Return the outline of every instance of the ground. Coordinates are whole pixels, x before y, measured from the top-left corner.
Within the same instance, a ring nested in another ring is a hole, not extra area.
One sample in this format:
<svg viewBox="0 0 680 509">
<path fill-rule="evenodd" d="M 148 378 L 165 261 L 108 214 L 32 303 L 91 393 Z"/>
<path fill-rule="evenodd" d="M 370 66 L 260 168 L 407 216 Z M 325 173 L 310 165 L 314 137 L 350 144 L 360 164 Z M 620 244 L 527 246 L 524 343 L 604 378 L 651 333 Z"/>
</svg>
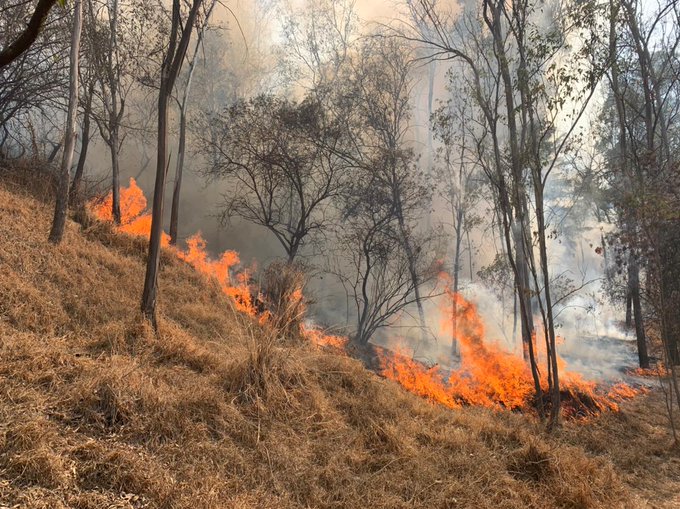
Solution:
<svg viewBox="0 0 680 509">
<path fill-rule="evenodd" d="M 382 508 L 518 508 L 522 507 L 611 508 L 680 507 L 680 458 L 668 430 L 663 394 L 658 389 L 624 404 L 621 411 L 566 424 L 558 431 L 549 435 L 534 416 L 479 408 L 451 410 L 432 405 L 371 372 L 354 359 L 298 341 L 285 340 L 235 311 L 217 286 L 169 253 L 163 255 L 160 278 L 159 335 L 153 334 L 138 312 L 145 258 L 145 242 L 113 232 L 109 225 L 68 222 L 64 242 L 57 247 L 46 242 L 52 211 L 48 187 L 28 187 L 25 180 L 0 169 L 0 507 L 55 508 L 291 508 L 295 507 Z"/>
</svg>

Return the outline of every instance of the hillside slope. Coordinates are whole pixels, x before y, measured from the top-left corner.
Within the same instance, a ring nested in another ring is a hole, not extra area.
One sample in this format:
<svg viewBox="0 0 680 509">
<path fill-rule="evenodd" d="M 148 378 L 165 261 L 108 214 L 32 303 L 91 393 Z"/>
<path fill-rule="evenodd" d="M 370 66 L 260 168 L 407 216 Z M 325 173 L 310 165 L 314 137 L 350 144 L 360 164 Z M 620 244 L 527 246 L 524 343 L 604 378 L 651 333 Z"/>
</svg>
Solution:
<svg viewBox="0 0 680 509">
<path fill-rule="evenodd" d="M 530 416 L 474 408 L 452 411 L 428 404 L 365 369 L 357 361 L 301 343 L 285 343 L 235 311 L 219 288 L 172 255 L 163 256 L 160 280 L 160 335 L 155 337 L 141 319 L 137 308 L 143 278 L 145 243 L 116 233 L 103 223 L 84 229 L 69 221 L 64 242 L 58 248 L 46 242 L 52 207 L 5 180 L 0 179 L 0 507 L 57 508 L 215 508 L 370 507 L 374 508 L 677 507 L 680 469 L 677 456 L 670 452 L 658 395 L 643 396 L 625 406 L 621 413 L 597 417 L 584 424 L 571 423 L 555 436 L 547 436 Z"/>
</svg>

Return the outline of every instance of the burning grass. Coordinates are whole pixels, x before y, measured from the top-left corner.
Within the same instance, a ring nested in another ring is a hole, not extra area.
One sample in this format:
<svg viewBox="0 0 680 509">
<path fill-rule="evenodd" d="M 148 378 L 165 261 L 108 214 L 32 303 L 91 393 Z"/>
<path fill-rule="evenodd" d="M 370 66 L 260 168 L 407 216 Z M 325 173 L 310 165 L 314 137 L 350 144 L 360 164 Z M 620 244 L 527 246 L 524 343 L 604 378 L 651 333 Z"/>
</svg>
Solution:
<svg viewBox="0 0 680 509">
<path fill-rule="evenodd" d="M 122 236 L 106 226 L 92 225 L 82 233 L 76 223 L 68 222 L 64 244 L 54 247 L 46 241 L 52 206 L 7 190 L 0 182 L 0 283 L 4 291 L 0 313 L 0 505 L 31 508 L 151 507 L 155 508 L 432 507 L 518 508 L 523 507 L 647 507 L 641 492 L 658 507 L 664 505 L 648 487 L 659 472 L 632 483 L 631 432 L 643 436 L 648 447 L 655 436 L 657 452 L 662 441 L 638 415 L 621 425 L 624 413 L 594 417 L 590 427 L 567 425 L 562 436 L 546 436 L 532 418 L 474 407 L 454 411 L 434 406 L 365 370 L 358 361 L 279 336 L 276 331 L 237 311 L 234 299 L 223 292 L 220 282 L 198 276 L 192 267 L 167 250 L 161 261 L 159 335 L 153 335 L 137 313 L 143 273 L 144 239 Z M 671 487 L 671 456 L 655 457 Z M 628 438 L 612 440 L 607 433 L 610 428 Z"/>
<path fill-rule="evenodd" d="M 528 367 L 522 359 L 495 346 L 485 337 L 484 324 L 474 305 L 458 293 L 448 292 L 442 302 L 442 332 L 449 337 L 455 336 L 461 359 L 459 369 L 444 370 L 440 366 L 428 367 L 412 359 L 403 351 L 378 350 L 381 375 L 397 382 L 406 389 L 432 402 L 451 408 L 458 408 L 467 405 L 532 412 L 534 407 L 534 383 Z M 620 402 L 638 395 L 643 391 L 621 382 L 608 389 L 584 379 L 577 373 L 566 371 L 566 362 L 560 361 L 561 378 L 562 414 L 568 418 L 580 418 L 589 417 L 603 411 L 618 411 Z M 547 381 L 543 379 L 543 388 L 547 393 Z M 546 399 L 544 406 L 550 402 Z"/>
</svg>

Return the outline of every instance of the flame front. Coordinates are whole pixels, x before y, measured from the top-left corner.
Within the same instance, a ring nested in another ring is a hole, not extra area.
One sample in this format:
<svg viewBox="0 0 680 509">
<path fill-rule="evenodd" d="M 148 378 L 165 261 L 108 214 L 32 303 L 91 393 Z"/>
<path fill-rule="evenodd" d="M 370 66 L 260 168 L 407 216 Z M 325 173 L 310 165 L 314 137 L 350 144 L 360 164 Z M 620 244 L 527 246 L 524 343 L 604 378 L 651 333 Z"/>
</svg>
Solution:
<svg viewBox="0 0 680 509">
<path fill-rule="evenodd" d="M 485 340 L 484 324 L 474 304 L 448 289 L 449 284 L 441 303 L 442 320 L 441 331 L 451 337 L 455 337 L 460 353 L 461 361 L 460 368 L 446 372 L 438 366 L 429 368 L 400 351 L 378 353 L 382 375 L 397 382 L 407 390 L 432 402 L 452 408 L 469 405 L 511 409 L 531 409 L 534 393 L 534 385 L 530 370 L 522 359 Z M 258 311 L 253 298 L 249 270 L 235 271 L 240 262 L 237 251 L 226 250 L 216 259 L 211 259 L 206 250 L 206 242 L 199 232 L 187 239 L 185 251 L 169 246 L 169 236 L 163 232 L 162 245 L 203 274 L 216 280 L 223 292 L 232 299 L 236 310 L 265 322 L 270 319 L 269 311 Z M 579 374 L 566 371 L 566 363 L 559 358 L 563 399 L 567 399 L 562 411 L 568 417 L 585 417 L 601 410 L 618 410 L 618 402 L 633 397 L 643 391 L 622 383 L 616 384 L 605 394 L 599 393 L 597 384 L 583 379 Z M 151 229 L 151 215 L 147 210 L 147 200 L 132 177 L 129 186 L 120 189 L 121 223 L 116 229 L 126 234 L 149 238 Z M 328 334 L 314 326 L 303 323 L 299 326 L 302 336 L 315 345 L 330 348 L 347 353 L 348 337 Z M 112 221 L 112 194 L 102 200 L 88 205 L 95 216 L 104 221 Z M 290 304 L 303 315 L 305 307 L 301 288 L 297 288 L 289 295 Z M 540 383 L 545 391 L 547 382 L 543 376 Z M 448 277 L 444 274 L 443 279 L 448 283 Z"/>
<path fill-rule="evenodd" d="M 410 358 L 402 351 L 380 353 L 381 375 L 396 381 L 406 389 L 430 401 L 454 408 L 464 405 L 476 405 L 485 407 L 527 410 L 531 408 L 535 392 L 533 378 L 527 365 L 521 358 L 501 350 L 498 346 L 485 340 L 484 324 L 475 305 L 462 296 L 447 289 L 441 303 L 442 320 L 441 327 L 443 333 L 455 338 L 460 351 L 460 368 L 446 372 L 438 366 L 430 368 Z M 567 371 L 565 360 L 559 359 L 562 380 L 563 412 L 566 417 L 583 418 L 604 410 L 618 411 L 618 402 L 634 397 L 642 391 L 622 382 L 615 385 L 604 394 L 595 382 L 585 380 L 577 373 Z M 547 391 L 547 379 L 541 375 L 542 390 Z"/>
<path fill-rule="evenodd" d="M 230 250 L 224 251 L 217 260 L 211 259 L 206 250 L 206 242 L 199 232 L 188 239 L 185 251 L 170 247 L 169 242 L 169 236 L 163 231 L 161 243 L 163 247 L 171 249 L 177 257 L 187 262 L 198 271 L 207 276 L 216 279 L 224 293 L 232 299 L 237 310 L 253 317 L 257 315 L 249 287 L 249 270 L 242 271 L 235 275 L 235 285 L 230 274 L 240 262 L 238 253 Z M 121 187 L 120 192 L 121 224 L 116 228 L 120 232 L 135 236 L 150 238 L 152 216 L 147 210 L 147 201 L 143 192 L 134 179 L 130 178 L 129 187 Z M 91 202 L 89 208 L 98 219 L 109 222 L 113 221 L 112 210 L 112 193 L 109 193 L 103 200 Z"/>
</svg>

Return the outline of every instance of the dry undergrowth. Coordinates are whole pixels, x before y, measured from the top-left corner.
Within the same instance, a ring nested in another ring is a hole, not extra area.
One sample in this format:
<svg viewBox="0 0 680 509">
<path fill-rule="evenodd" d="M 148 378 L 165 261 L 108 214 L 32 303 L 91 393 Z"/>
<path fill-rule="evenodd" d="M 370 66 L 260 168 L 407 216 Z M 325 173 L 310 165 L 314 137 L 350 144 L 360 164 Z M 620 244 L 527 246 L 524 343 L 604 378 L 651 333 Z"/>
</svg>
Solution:
<svg viewBox="0 0 680 509">
<path fill-rule="evenodd" d="M 56 247 L 46 242 L 52 208 L 18 185 L 0 182 L 0 506 L 38 508 L 223 508 L 349 507 L 394 508 L 657 507 L 666 499 L 652 489 L 659 476 L 652 468 L 639 469 L 630 456 L 631 433 L 645 435 L 640 442 L 655 450 L 638 452 L 637 462 L 656 454 L 666 482 L 672 482 L 674 456 L 667 454 L 668 435 L 653 435 L 643 415 L 602 416 L 587 426 L 571 425 L 556 437 L 547 437 L 530 417 L 472 408 L 456 412 L 434 407 L 364 369 L 359 362 L 298 343 L 280 340 L 236 313 L 218 289 L 172 255 L 162 259 L 159 337 L 153 335 L 137 314 L 143 272 L 144 242 L 114 234 L 108 226 L 94 223 L 84 230 L 69 221 L 63 245 Z"/>
</svg>

